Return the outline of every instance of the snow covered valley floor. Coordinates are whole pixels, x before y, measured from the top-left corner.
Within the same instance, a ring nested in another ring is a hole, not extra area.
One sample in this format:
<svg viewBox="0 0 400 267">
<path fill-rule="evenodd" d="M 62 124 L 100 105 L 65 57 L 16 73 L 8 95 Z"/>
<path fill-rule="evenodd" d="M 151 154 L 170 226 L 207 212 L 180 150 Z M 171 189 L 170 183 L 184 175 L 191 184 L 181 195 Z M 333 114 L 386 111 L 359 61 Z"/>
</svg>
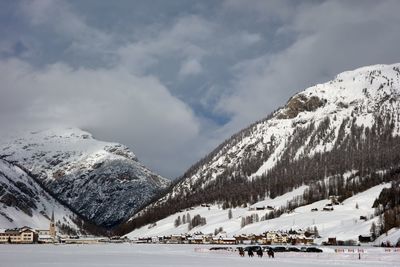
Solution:
<svg viewBox="0 0 400 267">
<path fill-rule="evenodd" d="M 247 256 L 242 258 L 235 252 L 208 251 L 208 245 L 175 245 L 103 244 L 101 245 L 0 245 L 0 266 L 15 267 L 28 266 L 32 267 L 41 266 L 71 267 L 78 266 L 94 266 L 98 267 L 107 266 L 141 266 L 145 267 L 178 266 L 202 267 L 225 266 L 233 267 L 240 266 L 277 266 L 281 267 L 296 266 L 318 267 L 343 266 L 349 267 L 354 266 L 378 266 L 382 267 L 387 266 L 396 267 L 400 266 L 400 251 L 392 248 L 386 252 L 384 248 L 364 247 L 353 247 L 349 249 L 363 249 L 364 253 L 361 254 L 361 260 L 358 259 L 358 253 L 347 252 L 349 248 L 339 247 L 346 251 L 337 253 L 332 247 L 323 247 L 324 253 L 297 253 L 293 252 L 281 253 L 275 253 L 275 259 L 263 258 L 248 258 Z"/>
</svg>

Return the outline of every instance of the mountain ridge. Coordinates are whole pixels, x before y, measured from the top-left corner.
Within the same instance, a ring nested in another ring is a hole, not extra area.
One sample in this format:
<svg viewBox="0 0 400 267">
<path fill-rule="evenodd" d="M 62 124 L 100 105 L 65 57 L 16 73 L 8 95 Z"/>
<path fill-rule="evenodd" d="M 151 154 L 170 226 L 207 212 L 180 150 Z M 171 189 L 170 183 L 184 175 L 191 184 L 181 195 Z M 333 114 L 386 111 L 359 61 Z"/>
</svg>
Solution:
<svg viewBox="0 0 400 267">
<path fill-rule="evenodd" d="M 122 228 L 124 233 L 149 222 L 154 222 L 179 210 L 205 203 L 223 203 L 227 207 L 235 207 L 253 203 L 268 196 L 273 198 L 305 184 L 311 186 L 304 193 L 301 205 L 320 200 L 332 194 L 341 194 L 343 199 L 383 182 L 387 182 L 397 178 L 399 153 L 400 117 L 400 64 L 368 66 L 338 74 L 333 80 L 307 88 L 291 97 L 285 106 L 228 139 L 207 156 L 189 169 L 166 195 L 131 218 Z M 343 176 L 348 172 L 352 174 L 348 177 Z"/>
<path fill-rule="evenodd" d="M 136 156 L 126 147 L 117 143 L 113 143 L 98 141 L 90 134 L 77 128 L 61 128 L 29 133 L 22 137 L 4 143 L 0 147 L 0 154 L 3 159 L 23 168 L 63 203 L 65 203 L 85 219 L 101 226 L 110 227 L 118 223 L 144 205 L 157 193 L 167 187 L 170 181 L 152 172 L 139 162 Z"/>
</svg>

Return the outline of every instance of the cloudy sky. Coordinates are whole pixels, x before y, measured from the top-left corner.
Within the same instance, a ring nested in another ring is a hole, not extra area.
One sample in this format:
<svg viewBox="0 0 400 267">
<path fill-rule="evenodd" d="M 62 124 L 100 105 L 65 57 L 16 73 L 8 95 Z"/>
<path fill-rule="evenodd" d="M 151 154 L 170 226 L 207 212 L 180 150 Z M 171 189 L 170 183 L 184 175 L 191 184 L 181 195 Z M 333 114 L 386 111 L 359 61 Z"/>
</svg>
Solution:
<svg viewBox="0 0 400 267">
<path fill-rule="evenodd" d="M 97 139 L 120 142 L 129 146 L 147 166 L 170 179 L 179 176 L 190 166 L 235 132 L 283 105 L 291 95 L 309 86 L 332 79 L 337 73 L 365 65 L 400 62 L 400 15 L 400 1 L 300 1 L 228 0 L 224 1 L 158 0 L 120 0 L 116 1 L 100 0 L 29 0 L 25 1 L 0 1 L 0 136 L 13 135 L 15 131 L 70 126 L 80 127 L 93 133 Z"/>
</svg>

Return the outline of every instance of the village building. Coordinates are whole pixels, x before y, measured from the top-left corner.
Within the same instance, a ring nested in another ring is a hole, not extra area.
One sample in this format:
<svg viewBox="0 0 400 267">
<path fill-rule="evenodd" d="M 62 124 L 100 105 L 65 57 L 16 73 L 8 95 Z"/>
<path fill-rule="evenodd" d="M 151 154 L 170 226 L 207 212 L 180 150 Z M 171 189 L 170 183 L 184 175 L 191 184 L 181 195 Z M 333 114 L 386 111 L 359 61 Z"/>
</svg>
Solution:
<svg viewBox="0 0 400 267">
<path fill-rule="evenodd" d="M 49 226 L 49 229 L 41 229 L 35 230 L 29 227 L 25 226 L 21 228 L 9 229 L 3 230 L 5 231 L 0 232 L 0 243 L 28 244 L 37 243 L 53 243 L 57 241 L 56 231 L 56 227 L 54 219 L 54 212 L 53 212 Z"/>
<path fill-rule="evenodd" d="M 213 241 L 213 236 L 211 235 L 206 235 L 201 233 L 197 233 L 189 237 L 187 237 L 187 243 L 192 244 L 211 244 Z"/>
<path fill-rule="evenodd" d="M 232 237 L 228 237 L 226 232 L 222 232 L 216 235 L 212 238 L 212 243 L 215 244 L 236 244 L 236 239 Z"/>
<path fill-rule="evenodd" d="M 53 210 L 49 226 L 49 229 L 41 229 L 37 230 L 38 236 L 38 242 L 41 243 L 53 243 L 58 241 L 57 238 L 57 234 L 55 221 L 54 216 L 54 212 Z"/>
<path fill-rule="evenodd" d="M 336 246 L 338 244 L 337 241 L 336 237 L 328 237 L 328 241 L 324 243 L 327 245 L 331 245 Z"/>
<path fill-rule="evenodd" d="M 184 235 L 171 235 L 171 236 L 168 243 L 175 244 L 181 244 L 185 242 L 186 242 L 186 236 Z"/>
<path fill-rule="evenodd" d="M 38 235 L 37 235 L 36 231 L 28 227 L 21 227 L 23 228 L 9 229 L 5 230 L 5 231 L 0 233 L 0 243 L 6 243 L 25 244 L 30 244 L 37 243 L 38 239 Z"/>
<path fill-rule="evenodd" d="M 237 244 L 251 244 L 251 240 L 247 235 L 244 234 L 235 236 L 234 237 L 236 240 Z"/>
<path fill-rule="evenodd" d="M 203 244 L 205 243 L 205 239 L 203 235 L 195 235 L 193 236 L 188 238 L 188 243 L 191 244 Z"/>
</svg>

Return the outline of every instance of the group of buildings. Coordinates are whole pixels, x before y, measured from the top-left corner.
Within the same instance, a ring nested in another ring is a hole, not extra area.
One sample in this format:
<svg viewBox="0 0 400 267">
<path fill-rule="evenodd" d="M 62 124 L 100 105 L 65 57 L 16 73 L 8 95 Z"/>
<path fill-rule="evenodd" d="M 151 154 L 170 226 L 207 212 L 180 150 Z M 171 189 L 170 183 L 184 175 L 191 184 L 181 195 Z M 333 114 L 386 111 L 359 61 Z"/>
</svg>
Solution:
<svg viewBox="0 0 400 267">
<path fill-rule="evenodd" d="M 49 229 L 33 229 L 29 227 L 25 226 L 21 228 L 7 229 L 0 231 L 0 243 L 22 244 L 43 243 L 52 243 L 56 242 L 57 238 L 56 231 L 56 226 L 54 220 L 54 214 L 53 212 L 50 223 Z"/>
<path fill-rule="evenodd" d="M 0 244 L 6 244 L 4 243 L 13 244 L 19 244 L 54 243 L 77 244 L 83 244 L 110 243 L 119 243 L 125 241 L 118 238 L 110 238 L 91 236 L 73 236 L 61 235 L 57 234 L 55 221 L 54 220 L 54 214 L 52 214 L 51 220 L 49 225 L 49 229 L 33 229 L 26 226 L 19 228 L 0 230 Z"/>
<path fill-rule="evenodd" d="M 135 243 L 155 243 L 178 244 L 262 244 L 266 245 L 283 244 L 283 245 L 290 244 L 294 245 L 301 244 L 307 245 L 314 243 L 314 238 L 312 235 L 306 236 L 304 232 L 292 232 L 292 233 L 280 231 L 270 231 L 259 235 L 255 234 L 246 235 L 246 234 L 237 235 L 229 238 L 225 232 L 220 233 L 216 235 L 198 233 L 191 235 L 187 234 L 166 236 L 148 237 L 138 238 L 131 241 Z"/>
</svg>

